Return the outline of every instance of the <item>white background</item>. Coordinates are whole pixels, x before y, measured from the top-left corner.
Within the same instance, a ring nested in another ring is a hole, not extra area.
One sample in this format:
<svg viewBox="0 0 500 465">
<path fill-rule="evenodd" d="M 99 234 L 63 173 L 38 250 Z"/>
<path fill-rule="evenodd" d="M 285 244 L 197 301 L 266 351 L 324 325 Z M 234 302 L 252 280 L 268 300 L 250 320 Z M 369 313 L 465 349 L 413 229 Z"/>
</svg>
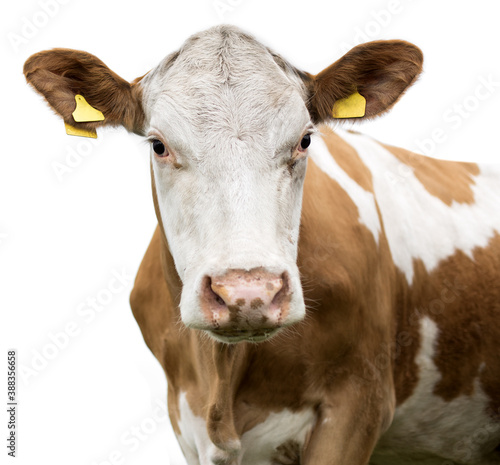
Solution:
<svg viewBox="0 0 500 465">
<path fill-rule="evenodd" d="M 500 86 L 493 86 L 481 102 L 473 97 L 482 79 L 500 83 L 499 13 L 496 1 L 459 2 L 450 0 L 308 1 L 233 0 L 116 2 L 67 0 L 46 15 L 41 0 L 5 3 L 1 19 L 2 48 L 1 101 L 2 134 L 0 164 L 0 289 L 2 365 L 4 372 L 0 377 L 2 464 L 6 456 L 6 348 L 16 348 L 25 374 L 18 376 L 18 464 L 110 464 L 180 464 L 184 463 L 161 405 L 165 405 L 166 387 L 163 372 L 145 344 L 127 303 L 132 281 L 156 224 L 150 193 L 147 147 L 139 137 L 120 130 L 101 130 L 97 141 L 66 136 L 62 122 L 25 82 L 21 67 L 31 53 L 55 47 L 83 49 L 96 55 L 121 76 L 130 80 L 147 72 L 191 34 L 221 22 L 233 23 L 247 30 L 302 69 L 315 74 L 341 56 L 346 46 L 369 40 L 397 38 L 413 41 L 424 51 L 426 72 L 389 115 L 358 128 L 385 142 L 448 159 L 498 161 Z M 77 312 L 88 298 L 105 295 L 114 271 L 129 275 L 125 284 L 97 314 Z M 469 109 L 453 123 L 446 116 L 465 101 Z M 58 179 L 53 164 L 66 165 L 68 170 Z M 428 141 L 437 131 L 441 131 L 435 148 Z M 76 336 L 62 336 L 69 324 Z M 130 439 L 139 431 L 140 439 Z"/>
</svg>

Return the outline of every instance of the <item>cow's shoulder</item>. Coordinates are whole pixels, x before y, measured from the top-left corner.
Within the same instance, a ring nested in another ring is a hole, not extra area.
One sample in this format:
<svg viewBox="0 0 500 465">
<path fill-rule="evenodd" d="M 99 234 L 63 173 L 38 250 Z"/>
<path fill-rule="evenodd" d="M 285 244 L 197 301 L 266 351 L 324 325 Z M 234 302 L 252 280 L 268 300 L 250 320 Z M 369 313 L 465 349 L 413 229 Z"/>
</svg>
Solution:
<svg viewBox="0 0 500 465">
<path fill-rule="evenodd" d="M 480 166 L 475 163 L 444 160 L 430 157 L 397 147 L 385 144 L 381 144 L 396 160 L 397 168 L 393 182 L 403 182 L 405 178 L 413 174 L 427 193 L 448 206 L 454 204 L 473 204 L 475 200 L 473 188 L 475 184 L 475 180 L 481 171 Z"/>
<path fill-rule="evenodd" d="M 478 397 L 484 417 L 492 418 L 500 415 L 500 365 L 494 349 L 500 337 L 500 328 L 497 323 L 500 314 L 500 240 L 500 173 L 497 167 L 435 159 L 381 143 L 361 134 L 322 127 L 320 131 L 322 136 L 313 154 L 304 192 L 303 232 L 299 258 L 306 266 L 302 267 L 311 282 L 327 282 L 334 290 L 343 289 L 338 284 L 347 275 L 349 284 L 355 284 L 370 270 L 370 280 L 353 287 L 358 295 L 368 297 L 370 283 L 376 279 L 375 269 L 381 277 L 378 290 L 386 289 L 392 293 L 394 336 L 392 343 L 394 363 L 394 379 L 398 406 L 414 405 L 416 410 L 439 406 L 453 408 L 454 403 Z M 377 228 L 367 219 L 374 219 L 377 212 L 380 228 L 377 244 Z M 390 254 L 383 253 L 385 242 L 389 245 Z M 465 408 L 458 415 L 468 416 Z M 370 267 L 374 258 L 378 265 Z"/>
<path fill-rule="evenodd" d="M 363 273 L 382 258 L 379 246 L 383 233 L 380 213 L 377 207 L 373 187 L 373 178 L 371 172 L 355 150 L 337 131 L 333 131 L 329 126 L 323 125 L 318 128 L 319 135 L 314 138 L 309 149 L 309 158 L 304 187 L 299 243 L 299 267 L 303 276 L 316 282 L 318 286 L 329 288 L 343 289 L 350 294 L 357 294 L 356 289 L 364 278 Z M 382 252 L 386 259 L 385 248 L 382 244 Z"/>
</svg>

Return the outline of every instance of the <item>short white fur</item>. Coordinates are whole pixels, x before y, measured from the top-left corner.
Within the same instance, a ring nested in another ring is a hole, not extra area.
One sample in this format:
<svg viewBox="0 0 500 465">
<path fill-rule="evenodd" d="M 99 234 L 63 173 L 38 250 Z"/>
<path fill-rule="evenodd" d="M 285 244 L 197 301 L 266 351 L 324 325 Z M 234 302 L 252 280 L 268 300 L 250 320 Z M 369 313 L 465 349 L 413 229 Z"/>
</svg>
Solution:
<svg viewBox="0 0 500 465">
<path fill-rule="evenodd" d="M 347 193 L 358 209 L 359 221 L 367 227 L 373 235 L 377 244 L 381 228 L 380 219 L 377 210 L 375 200 L 373 193 L 366 191 L 345 172 L 337 163 L 322 139 L 316 138 L 310 152 L 310 157 L 318 167 L 338 183 L 343 190 Z"/>
<path fill-rule="evenodd" d="M 421 259 L 429 273 L 443 260 L 459 250 L 472 257 L 473 250 L 477 247 L 485 247 L 500 229 L 500 215 L 491 215 L 500 206 L 500 189 L 498 168 L 480 166 L 480 174 L 474 178 L 472 188 L 475 203 L 471 204 L 453 202 L 450 207 L 434 195 L 429 193 L 411 170 L 380 144 L 369 137 L 342 131 L 337 131 L 358 153 L 362 160 L 372 173 L 375 196 L 380 209 L 386 234 L 393 259 L 396 265 L 405 275 L 410 285 L 414 277 L 413 259 Z M 406 172 L 404 179 L 394 182 L 394 174 Z"/>
<path fill-rule="evenodd" d="M 162 223 L 177 271 L 183 283 L 180 308 L 183 323 L 194 328 L 206 326 L 197 293 L 204 277 L 222 274 L 230 269 L 249 269 L 263 267 L 274 273 L 287 273 L 293 289 L 287 323 L 301 320 L 305 312 L 296 257 L 306 160 L 302 160 L 291 170 L 288 162 L 311 121 L 304 102 L 303 87 L 293 73 L 283 71 L 265 47 L 234 28 L 222 26 L 211 29 L 189 39 L 182 48 L 178 56 L 168 58 L 142 80 L 147 131 L 162 137 L 175 153 L 180 169 L 152 155 L 152 166 Z"/>
</svg>

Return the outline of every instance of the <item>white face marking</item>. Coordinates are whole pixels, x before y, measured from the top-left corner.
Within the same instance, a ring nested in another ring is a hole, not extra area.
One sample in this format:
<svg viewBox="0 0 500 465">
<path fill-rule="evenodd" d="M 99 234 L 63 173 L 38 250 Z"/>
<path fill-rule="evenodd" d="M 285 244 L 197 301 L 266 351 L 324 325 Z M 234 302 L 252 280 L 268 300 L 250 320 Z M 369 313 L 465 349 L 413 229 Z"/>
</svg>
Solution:
<svg viewBox="0 0 500 465">
<path fill-rule="evenodd" d="M 300 140 L 311 126 L 309 114 L 304 103 L 303 86 L 297 77 L 283 71 L 266 48 L 230 28 L 226 28 L 226 35 L 220 33 L 220 28 L 214 28 L 186 42 L 177 58 L 168 66 L 161 64 L 143 79 L 145 113 L 149 132 L 169 145 L 176 158 L 179 168 L 152 155 L 153 172 L 163 227 L 183 286 L 180 306 L 182 319 L 189 327 L 205 326 L 197 292 L 204 277 L 222 274 L 230 269 L 249 269 L 263 267 L 274 273 L 288 272 L 293 290 L 288 322 L 301 320 L 305 312 L 296 257 L 306 159 L 300 159 L 291 171 L 289 163 Z"/>
<path fill-rule="evenodd" d="M 358 209 L 359 219 L 360 223 L 364 224 L 372 233 L 377 244 L 381 228 L 380 221 L 373 194 L 365 190 L 356 182 L 339 166 L 322 139 L 316 137 L 311 148 L 309 155 L 314 162 L 320 169 L 337 182 L 340 186 L 349 196 L 356 205 Z"/>
<path fill-rule="evenodd" d="M 369 137 L 340 131 L 336 131 L 357 151 L 361 159 L 372 172 L 375 195 L 380 209 L 391 253 L 396 266 L 404 272 L 409 284 L 414 280 L 413 259 L 421 259 L 429 272 L 437 266 L 440 261 L 460 250 L 471 257 L 474 247 L 485 247 L 496 232 L 500 231 L 500 215 L 496 214 L 500 203 L 500 175 L 493 167 L 481 168 L 481 173 L 474 178 L 475 183 L 472 187 L 475 204 L 453 203 L 449 206 L 428 192 L 409 167 L 401 162 L 387 150 Z M 392 182 L 394 175 L 403 172 L 407 173 L 402 182 Z"/>
<path fill-rule="evenodd" d="M 240 443 L 234 445 L 234 449 L 239 451 L 233 455 L 219 449 L 210 441 L 203 418 L 195 416 L 190 408 L 186 398 L 186 393 L 182 393 L 179 400 L 180 416 L 179 426 L 181 433 L 178 439 L 189 465 L 209 465 L 218 461 L 222 460 L 241 465 L 271 465 L 271 461 L 277 447 L 290 441 L 295 441 L 302 448 L 308 435 L 315 423 L 315 414 L 313 409 L 306 409 L 294 413 L 287 409 L 277 413 L 270 413 L 264 421 L 242 435 Z"/>
<path fill-rule="evenodd" d="M 401 405 L 397 407 L 392 425 L 380 440 L 374 453 L 374 464 L 383 463 L 389 465 L 417 463 L 411 460 L 419 459 L 423 463 L 431 465 L 443 465 L 446 459 L 462 463 L 488 464 L 482 456 L 488 451 L 493 450 L 500 440 L 500 424 L 496 423 L 485 413 L 489 400 L 476 379 L 474 393 L 470 396 L 462 395 L 450 401 L 445 401 L 441 398 L 432 394 L 434 387 L 439 381 L 441 376 L 434 362 L 435 346 L 439 331 L 436 322 L 425 316 L 421 321 L 421 345 L 416 360 L 419 370 L 419 381 L 412 395 Z"/>
</svg>

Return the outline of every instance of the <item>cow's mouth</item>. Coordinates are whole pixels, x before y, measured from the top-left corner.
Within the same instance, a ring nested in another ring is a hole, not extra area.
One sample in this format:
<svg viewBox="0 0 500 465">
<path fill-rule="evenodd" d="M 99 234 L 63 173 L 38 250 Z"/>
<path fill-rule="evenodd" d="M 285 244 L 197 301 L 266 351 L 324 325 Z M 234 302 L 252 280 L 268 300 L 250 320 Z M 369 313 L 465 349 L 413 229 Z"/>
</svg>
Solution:
<svg viewBox="0 0 500 465">
<path fill-rule="evenodd" d="M 278 332 L 280 328 L 265 328 L 267 329 L 245 330 L 238 330 L 234 329 L 228 330 L 213 330 L 209 331 L 213 337 L 219 341 L 226 343 L 234 343 L 246 341 L 247 342 L 255 342 L 255 343 L 264 341 L 270 338 Z"/>
</svg>

